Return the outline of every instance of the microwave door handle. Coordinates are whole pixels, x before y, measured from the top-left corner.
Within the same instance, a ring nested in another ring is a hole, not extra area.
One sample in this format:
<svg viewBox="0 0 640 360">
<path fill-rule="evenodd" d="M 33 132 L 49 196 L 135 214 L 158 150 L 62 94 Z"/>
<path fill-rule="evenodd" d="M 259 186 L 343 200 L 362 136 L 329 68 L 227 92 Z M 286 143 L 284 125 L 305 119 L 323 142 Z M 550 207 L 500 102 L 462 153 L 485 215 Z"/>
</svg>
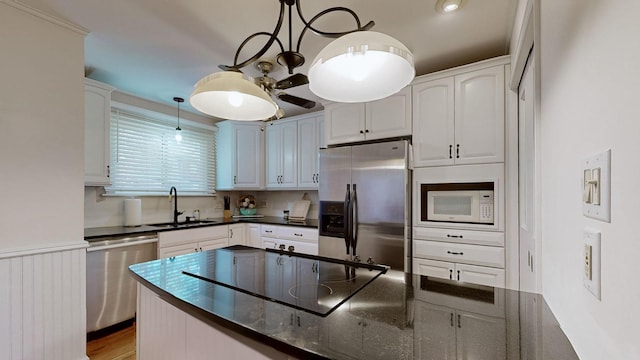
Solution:
<svg viewBox="0 0 640 360">
<path fill-rule="evenodd" d="M 358 237 L 358 204 L 357 195 L 356 184 L 353 184 L 353 190 L 351 195 L 352 217 L 351 225 L 352 227 L 352 239 L 351 243 L 352 249 L 352 253 L 355 257 Z"/>
<path fill-rule="evenodd" d="M 350 184 L 346 184 L 346 192 L 345 196 L 343 212 L 344 216 L 344 237 L 346 249 L 346 254 L 348 255 L 350 253 L 351 233 L 350 205 Z"/>
</svg>

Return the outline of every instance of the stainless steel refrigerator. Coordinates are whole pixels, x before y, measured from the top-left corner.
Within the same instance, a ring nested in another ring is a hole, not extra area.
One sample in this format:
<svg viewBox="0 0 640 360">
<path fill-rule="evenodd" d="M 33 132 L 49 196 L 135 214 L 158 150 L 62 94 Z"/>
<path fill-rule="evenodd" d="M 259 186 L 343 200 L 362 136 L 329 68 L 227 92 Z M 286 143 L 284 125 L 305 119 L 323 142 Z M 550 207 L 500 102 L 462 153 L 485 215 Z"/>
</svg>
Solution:
<svg viewBox="0 0 640 360">
<path fill-rule="evenodd" d="M 407 166 L 409 146 L 407 140 L 338 147 L 320 150 L 319 215 L 319 255 L 334 258 L 388 265 L 395 269 L 411 273 L 411 173 Z"/>
</svg>

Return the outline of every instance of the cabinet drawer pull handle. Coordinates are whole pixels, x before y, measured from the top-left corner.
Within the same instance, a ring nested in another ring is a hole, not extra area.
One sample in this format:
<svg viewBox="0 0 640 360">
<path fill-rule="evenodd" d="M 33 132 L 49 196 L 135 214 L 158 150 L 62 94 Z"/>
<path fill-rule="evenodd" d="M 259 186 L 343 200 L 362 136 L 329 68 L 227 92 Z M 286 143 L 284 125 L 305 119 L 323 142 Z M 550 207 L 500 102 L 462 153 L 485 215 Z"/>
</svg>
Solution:
<svg viewBox="0 0 640 360">
<path fill-rule="evenodd" d="M 271 233 L 274 231 L 269 230 L 265 230 L 266 233 Z"/>
<path fill-rule="evenodd" d="M 236 184 L 237 184 L 237 176 L 234 176 L 233 179 L 233 183 Z"/>
<path fill-rule="evenodd" d="M 295 236 L 299 236 L 301 237 L 304 235 L 299 233 L 294 233 Z"/>
<path fill-rule="evenodd" d="M 450 275 L 450 280 L 453 280 L 453 270 L 451 269 L 449 269 Z"/>
<path fill-rule="evenodd" d="M 457 316 L 458 324 L 458 328 L 461 328 L 461 316 L 459 313 Z"/>
<path fill-rule="evenodd" d="M 450 143 L 449 148 L 449 158 L 452 159 L 452 146 Z"/>
<path fill-rule="evenodd" d="M 460 270 L 457 270 L 457 280 L 460 281 Z M 459 317 L 458 320 L 459 322 Z"/>
<path fill-rule="evenodd" d="M 450 313 L 450 326 L 453 327 L 454 327 L 454 314 L 452 313 Z"/>
<path fill-rule="evenodd" d="M 455 255 L 463 255 L 463 252 L 457 252 L 447 251 L 448 254 Z"/>
<path fill-rule="evenodd" d="M 463 235 L 453 235 L 447 234 L 447 237 L 450 238 L 458 238 L 462 239 L 463 237 Z"/>
<path fill-rule="evenodd" d="M 460 158 L 459 149 L 460 145 L 458 144 L 456 144 L 456 158 Z"/>
</svg>

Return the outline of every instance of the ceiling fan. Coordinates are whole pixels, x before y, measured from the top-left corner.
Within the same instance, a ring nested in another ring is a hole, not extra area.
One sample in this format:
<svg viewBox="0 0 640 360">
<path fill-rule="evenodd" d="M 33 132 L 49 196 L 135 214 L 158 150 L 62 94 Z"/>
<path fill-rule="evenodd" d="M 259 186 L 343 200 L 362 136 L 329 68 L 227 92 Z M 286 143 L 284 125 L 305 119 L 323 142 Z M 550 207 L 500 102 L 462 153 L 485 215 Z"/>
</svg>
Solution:
<svg viewBox="0 0 640 360">
<path fill-rule="evenodd" d="M 307 84 L 309 83 L 308 77 L 306 75 L 299 73 L 293 74 L 293 75 L 278 81 L 268 75 L 273 69 L 274 64 L 272 61 L 265 59 L 261 59 L 256 62 L 256 68 L 262 73 L 262 77 L 256 77 L 255 81 L 257 85 L 262 87 L 266 90 L 273 96 L 282 101 L 296 105 L 308 109 L 315 108 L 316 102 L 282 92 L 275 93 L 276 90 L 283 90 Z"/>
</svg>

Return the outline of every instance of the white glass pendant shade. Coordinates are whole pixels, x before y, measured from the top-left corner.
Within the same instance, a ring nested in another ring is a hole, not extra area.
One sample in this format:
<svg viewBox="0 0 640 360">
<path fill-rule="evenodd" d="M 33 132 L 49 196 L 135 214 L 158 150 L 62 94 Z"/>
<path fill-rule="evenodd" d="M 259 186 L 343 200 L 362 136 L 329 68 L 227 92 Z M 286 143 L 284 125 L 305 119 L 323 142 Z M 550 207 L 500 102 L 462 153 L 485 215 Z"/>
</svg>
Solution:
<svg viewBox="0 0 640 360">
<path fill-rule="evenodd" d="M 274 115 L 278 108 L 267 92 L 254 83 L 253 79 L 239 72 L 231 71 L 225 71 L 207 75 L 196 84 L 190 98 L 191 105 L 196 109 L 206 114 L 224 119 L 249 121 L 264 120 Z"/>
<path fill-rule="evenodd" d="M 357 31 L 343 36 L 333 41 L 320 51 L 314 60 L 309 71 L 309 88 L 316 95 L 327 100 L 339 102 L 363 102 L 381 99 L 389 96 L 397 92 L 411 82 L 415 76 L 412 52 L 403 44 L 389 35 L 370 31 Z"/>
</svg>

